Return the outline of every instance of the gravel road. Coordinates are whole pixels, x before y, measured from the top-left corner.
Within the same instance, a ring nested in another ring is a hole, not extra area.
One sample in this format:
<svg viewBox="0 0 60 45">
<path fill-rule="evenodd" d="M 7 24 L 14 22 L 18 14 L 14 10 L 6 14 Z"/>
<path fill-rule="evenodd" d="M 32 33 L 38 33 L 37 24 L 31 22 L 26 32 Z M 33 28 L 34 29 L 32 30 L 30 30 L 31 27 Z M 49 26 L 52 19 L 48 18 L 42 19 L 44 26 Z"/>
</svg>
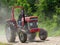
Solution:
<svg viewBox="0 0 60 45">
<path fill-rule="evenodd" d="M 5 35 L 0 35 L 0 42 L 11 44 L 16 45 L 60 45 L 60 37 L 48 37 L 45 41 L 41 41 L 37 36 L 35 39 L 35 41 L 31 42 L 27 41 L 26 43 L 21 43 L 18 38 L 17 36 L 16 39 L 15 43 L 8 43 L 6 39 Z"/>
</svg>

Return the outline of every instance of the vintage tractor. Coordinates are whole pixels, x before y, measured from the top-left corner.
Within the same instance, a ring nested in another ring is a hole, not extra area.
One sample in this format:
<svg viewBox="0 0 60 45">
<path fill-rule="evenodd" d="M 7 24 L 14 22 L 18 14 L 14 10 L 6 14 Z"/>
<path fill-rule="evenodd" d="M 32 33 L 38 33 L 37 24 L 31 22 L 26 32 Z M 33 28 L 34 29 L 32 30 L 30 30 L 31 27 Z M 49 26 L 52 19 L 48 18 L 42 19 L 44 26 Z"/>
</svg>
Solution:
<svg viewBox="0 0 60 45">
<path fill-rule="evenodd" d="M 12 8 L 12 12 L 11 19 L 8 19 L 6 22 L 6 30 L 5 28 L 6 33 L 6 37 L 9 43 L 10 42 L 14 42 L 16 37 L 16 34 L 18 34 L 19 38 L 22 43 L 24 43 L 28 40 L 27 39 L 30 41 L 33 41 L 35 39 L 36 33 L 37 32 L 39 32 L 39 37 L 41 40 L 45 40 L 47 37 L 47 31 L 41 28 L 38 28 L 38 17 L 34 16 L 25 16 L 24 12 L 24 8 L 20 6 L 16 6 Z M 14 16 L 14 9 L 17 8 L 21 8 L 22 10 L 21 18 L 20 15 L 17 21 L 16 20 Z M 19 21 L 19 19 L 20 19 L 20 20 Z"/>
</svg>

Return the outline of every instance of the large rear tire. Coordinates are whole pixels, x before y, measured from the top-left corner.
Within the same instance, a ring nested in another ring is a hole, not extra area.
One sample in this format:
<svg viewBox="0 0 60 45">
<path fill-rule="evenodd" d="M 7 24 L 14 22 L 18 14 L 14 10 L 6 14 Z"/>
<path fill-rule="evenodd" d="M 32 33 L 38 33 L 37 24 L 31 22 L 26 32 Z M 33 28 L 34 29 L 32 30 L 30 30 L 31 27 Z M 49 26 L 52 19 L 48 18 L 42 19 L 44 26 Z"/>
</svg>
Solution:
<svg viewBox="0 0 60 45">
<path fill-rule="evenodd" d="M 15 28 L 13 23 L 9 21 L 9 22 L 6 23 L 6 29 L 5 27 L 6 37 L 8 42 L 15 42 L 16 34 L 16 28 Z"/>
<path fill-rule="evenodd" d="M 27 34 L 25 32 L 21 31 L 20 31 L 18 35 L 19 35 L 19 38 L 22 43 L 25 43 L 27 40 Z"/>
<path fill-rule="evenodd" d="M 39 33 L 39 36 L 41 40 L 46 40 L 47 36 L 48 35 L 46 30 L 42 29 L 41 29 Z"/>
</svg>

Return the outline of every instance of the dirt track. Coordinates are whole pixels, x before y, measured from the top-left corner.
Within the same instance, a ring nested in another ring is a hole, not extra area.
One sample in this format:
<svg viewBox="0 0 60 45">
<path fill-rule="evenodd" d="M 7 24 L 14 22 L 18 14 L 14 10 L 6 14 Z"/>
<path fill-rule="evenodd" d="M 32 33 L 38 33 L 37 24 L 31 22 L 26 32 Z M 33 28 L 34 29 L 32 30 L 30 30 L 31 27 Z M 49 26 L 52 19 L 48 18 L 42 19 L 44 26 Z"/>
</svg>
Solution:
<svg viewBox="0 0 60 45">
<path fill-rule="evenodd" d="M 36 37 L 35 41 L 33 42 L 28 42 L 28 41 L 25 43 L 21 43 L 18 38 L 17 36 L 16 41 L 15 43 L 11 43 L 11 44 L 15 45 L 60 45 L 60 37 L 49 37 L 45 40 L 47 41 L 43 41 L 39 40 L 40 39 Z M 5 36 L 4 35 L 0 35 L 0 42 L 6 43 L 10 44 L 10 43 L 8 43 Z"/>
</svg>

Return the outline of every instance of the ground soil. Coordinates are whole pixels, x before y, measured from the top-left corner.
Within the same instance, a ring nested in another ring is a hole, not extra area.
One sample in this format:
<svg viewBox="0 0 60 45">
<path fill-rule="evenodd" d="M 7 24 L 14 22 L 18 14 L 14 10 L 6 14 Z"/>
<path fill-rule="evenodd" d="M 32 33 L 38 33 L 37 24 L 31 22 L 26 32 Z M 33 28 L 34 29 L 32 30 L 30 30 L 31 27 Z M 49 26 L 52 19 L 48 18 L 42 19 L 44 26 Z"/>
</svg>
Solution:
<svg viewBox="0 0 60 45">
<path fill-rule="evenodd" d="M 21 43 L 19 40 L 18 36 L 16 37 L 16 41 L 13 43 L 11 43 L 7 42 L 5 35 L 0 35 L 0 42 L 11 44 L 16 45 L 60 45 L 60 37 L 49 37 L 44 41 L 40 40 L 37 36 L 33 42 L 26 41 L 28 42 L 25 43 Z"/>
</svg>

